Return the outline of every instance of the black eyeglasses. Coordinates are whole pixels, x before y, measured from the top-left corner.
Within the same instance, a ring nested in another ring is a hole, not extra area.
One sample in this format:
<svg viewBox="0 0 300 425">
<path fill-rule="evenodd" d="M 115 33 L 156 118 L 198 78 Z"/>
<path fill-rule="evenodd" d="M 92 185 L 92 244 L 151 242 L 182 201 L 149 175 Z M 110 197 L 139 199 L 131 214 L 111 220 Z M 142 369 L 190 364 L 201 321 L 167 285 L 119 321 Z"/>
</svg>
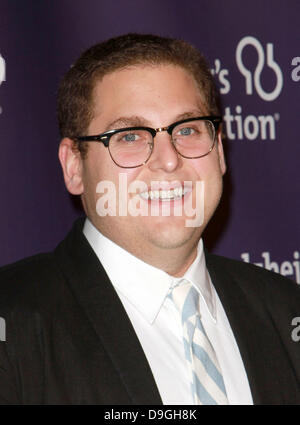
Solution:
<svg viewBox="0 0 300 425">
<path fill-rule="evenodd" d="M 190 118 L 178 121 L 166 127 L 158 128 L 154 128 L 139 126 L 110 130 L 98 135 L 84 136 L 76 137 L 75 140 L 79 142 L 102 142 L 109 150 L 110 155 L 115 164 L 122 168 L 135 168 L 144 165 L 149 159 L 153 150 L 154 144 L 154 139 L 158 132 L 167 131 L 171 138 L 172 143 L 178 154 L 185 158 L 192 159 L 204 157 L 210 153 L 214 146 L 218 129 L 222 119 L 220 116 L 204 116 L 202 117 Z"/>
</svg>

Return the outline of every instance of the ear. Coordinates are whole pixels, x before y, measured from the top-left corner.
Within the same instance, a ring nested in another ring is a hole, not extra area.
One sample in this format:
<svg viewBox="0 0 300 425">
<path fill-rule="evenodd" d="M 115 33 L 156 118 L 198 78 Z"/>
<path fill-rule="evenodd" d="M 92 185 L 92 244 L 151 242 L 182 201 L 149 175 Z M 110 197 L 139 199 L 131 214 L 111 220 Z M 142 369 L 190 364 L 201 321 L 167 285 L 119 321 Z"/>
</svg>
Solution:
<svg viewBox="0 0 300 425">
<path fill-rule="evenodd" d="M 222 173 L 222 175 L 224 175 L 226 171 L 226 162 L 224 154 L 223 146 L 222 141 L 221 132 L 220 130 L 218 134 L 217 145 L 219 159 L 220 169 Z"/>
<path fill-rule="evenodd" d="M 58 155 L 62 168 L 66 187 L 69 192 L 74 195 L 81 195 L 84 189 L 82 177 L 82 159 L 79 151 L 74 148 L 74 141 L 68 138 L 61 139 Z"/>
</svg>

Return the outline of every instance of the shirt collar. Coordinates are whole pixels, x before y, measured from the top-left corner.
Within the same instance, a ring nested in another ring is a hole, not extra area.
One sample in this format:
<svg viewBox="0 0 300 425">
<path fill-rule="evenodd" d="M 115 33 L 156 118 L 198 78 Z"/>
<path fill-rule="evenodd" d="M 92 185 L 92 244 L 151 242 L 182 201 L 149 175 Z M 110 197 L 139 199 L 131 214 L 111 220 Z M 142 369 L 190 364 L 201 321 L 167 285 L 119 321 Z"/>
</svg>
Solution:
<svg viewBox="0 0 300 425">
<path fill-rule="evenodd" d="M 159 269 L 148 264 L 133 255 L 100 233 L 93 225 L 88 218 L 86 219 L 83 230 L 83 232 L 105 270 L 116 290 L 126 298 L 139 312 L 149 323 L 153 323 L 159 312 L 169 292 L 170 288 L 175 286 L 182 280 L 189 280 L 198 290 L 202 299 L 214 321 L 216 320 L 215 299 L 211 281 L 206 266 L 202 239 L 199 241 L 197 253 L 197 257 L 186 272 L 183 277 L 176 278 Z"/>
</svg>

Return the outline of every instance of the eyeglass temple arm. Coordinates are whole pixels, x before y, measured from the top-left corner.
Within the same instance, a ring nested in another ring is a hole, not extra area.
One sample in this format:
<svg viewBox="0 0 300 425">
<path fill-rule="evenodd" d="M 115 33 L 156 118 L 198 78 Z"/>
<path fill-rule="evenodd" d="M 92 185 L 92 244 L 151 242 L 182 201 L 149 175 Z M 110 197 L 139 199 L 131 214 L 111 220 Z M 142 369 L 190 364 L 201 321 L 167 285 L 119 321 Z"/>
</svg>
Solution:
<svg viewBox="0 0 300 425">
<path fill-rule="evenodd" d="M 102 142 L 107 148 L 108 146 L 108 145 L 110 137 L 109 137 L 106 135 L 102 136 L 98 135 L 95 135 L 91 136 L 87 136 L 77 137 L 73 140 L 80 142 Z"/>
</svg>

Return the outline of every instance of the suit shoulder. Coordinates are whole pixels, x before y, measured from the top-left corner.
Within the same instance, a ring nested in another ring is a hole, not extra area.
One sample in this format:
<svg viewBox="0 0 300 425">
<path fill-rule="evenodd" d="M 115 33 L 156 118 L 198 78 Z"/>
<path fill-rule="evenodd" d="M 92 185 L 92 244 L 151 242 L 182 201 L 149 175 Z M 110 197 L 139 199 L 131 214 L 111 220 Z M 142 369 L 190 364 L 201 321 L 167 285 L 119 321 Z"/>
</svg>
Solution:
<svg viewBox="0 0 300 425">
<path fill-rule="evenodd" d="M 275 296 L 276 293 L 283 294 L 295 294 L 298 298 L 300 295 L 300 286 L 290 279 L 272 271 L 270 271 L 262 267 L 257 266 L 253 264 L 213 254 L 207 254 L 206 258 L 208 269 L 214 271 L 214 270 L 218 273 L 225 273 L 242 284 L 250 287 L 255 290 L 271 291 Z"/>
<path fill-rule="evenodd" d="M 14 305 L 34 304 L 40 297 L 44 298 L 56 291 L 60 280 L 60 272 L 56 264 L 53 253 L 45 253 L 26 258 L 0 268 L 0 305 L 1 311 L 9 309 Z"/>
<path fill-rule="evenodd" d="M 10 264 L 0 267 L 0 283 L 4 282 L 7 280 L 12 281 L 20 279 L 21 276 L 23 280 L 30 277 L 32 279 L 50 272 L 55 268 L 53 253 L 44 253 L 25 258 L 14 263 Z"/>
</svg>

